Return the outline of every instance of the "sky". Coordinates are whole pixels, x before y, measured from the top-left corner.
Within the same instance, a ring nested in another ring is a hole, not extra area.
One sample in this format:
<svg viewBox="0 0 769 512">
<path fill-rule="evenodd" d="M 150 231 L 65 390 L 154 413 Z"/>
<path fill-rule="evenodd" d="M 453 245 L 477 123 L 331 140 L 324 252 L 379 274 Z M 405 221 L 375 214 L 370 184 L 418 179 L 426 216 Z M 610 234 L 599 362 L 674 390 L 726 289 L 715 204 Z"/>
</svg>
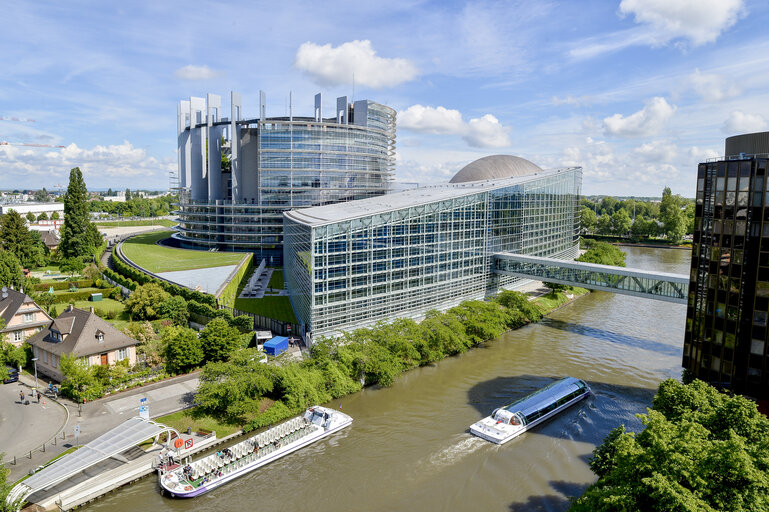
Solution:
<svg viewBox="0 0 769 512">
<path fill-rule="evenodd" d="M 314 93 L 323 92 L 325 113 L 334 110 L 336 96 L 374 100 L 398 111 L 396 181 L 424 184 L 446 182 L 468 162 L 494 153 L 522 156 L 544 168 L 582 166 L 584 195 L 659 196 L 666 185 L 682 196 L 693 197 L 697 163 L 724 154 L 724 137 L 769 129 L 769 4 L 764 0 L 602 0 L 471 2 L 431 1 L 267 2 L 156 2 L 5 2 L 0 27 L 0 189 L 66 187 L 69 169 L 79 165 L 89 188 L 166 189 L 176 165 L 176 107 L 179 100 L 212 93 L 221 95 L 227 113 L 230 90 L 242 93 L 244 115 L 256 117 L 260 89 L 267 94 L 267 116 L 286 116 L 290 91 L 295 115 L 312 115 Z"/>
</svg>

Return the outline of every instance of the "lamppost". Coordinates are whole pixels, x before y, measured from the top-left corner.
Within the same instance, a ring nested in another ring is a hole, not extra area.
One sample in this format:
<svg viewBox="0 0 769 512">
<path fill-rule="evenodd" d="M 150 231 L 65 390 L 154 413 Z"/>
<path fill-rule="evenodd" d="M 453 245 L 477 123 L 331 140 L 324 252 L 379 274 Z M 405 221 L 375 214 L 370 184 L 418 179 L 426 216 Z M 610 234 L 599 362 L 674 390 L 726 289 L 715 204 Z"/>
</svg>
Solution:
<svg viewBox="0 0 769 512">
<path fill-rule="evenodd" d="M 33 357 L 32 360 L 34 364 L 35 385 L 35 391 L 37 394 L 38 383 L 37 379 L 37 375 L 36 362 L 38 359 L 37 357 Z"/>
</svg>

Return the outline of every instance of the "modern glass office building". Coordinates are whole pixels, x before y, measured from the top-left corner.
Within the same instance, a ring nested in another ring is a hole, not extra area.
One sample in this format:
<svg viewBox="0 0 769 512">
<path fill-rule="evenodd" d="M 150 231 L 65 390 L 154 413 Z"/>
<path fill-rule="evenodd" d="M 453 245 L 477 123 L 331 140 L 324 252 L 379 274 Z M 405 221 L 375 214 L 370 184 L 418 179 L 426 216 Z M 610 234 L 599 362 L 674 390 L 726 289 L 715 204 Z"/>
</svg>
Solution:
<svg viewBox="0 0 769 512">
<path fill-rule="evenodd" d="M 769 132 L 730 137 L 726 141 L 726 156 L 699 164 L 697 174 L 696 207 L 683 364 L 696 378 L 743 393 L 769 400 L 769 182 Z"/>
<path fill-rule="evenodd" d="M 221 118 L 221 97 L 214 95 L 180 102 L 178 110 L 179 192 L 177 240 L 184 246 L 217 250 L 254 252 L 257 258 L 266 258 L 274 265 L 281 265 L 283 233 L 282 212 L 292 209 L 330 204 L 384 195 L 388 190 L 394 170 L 395 132 L 395 110 L 371 101 L 362 100 L 349 104 L 346 97 L 337 98 L 335 116 L 323 118 L 321 94 L 315 96 L 315 111 L 313 117 L 266 117 L 265 95 L 260 92 L 260 110 L 258 118 L 242 119 L 240 94 L 231 93 L 231 118 Z"/>
<path fill-rule="evenodd" d="M 581 184 L 581 167 L 545 171 L 528 161 L 512 156 L 491 156 L 473 162 L 459 172 L 449 184 L 409 190 L 377 198 L 291 211 L 284 213 L 284 270 L 293 307 L 306 333 L 316 336 L 331 335 L 399 317 L 420 317 L 429 310 L 449 308 L 465 300 L 483 298 L 521 282 L 518 278 L 494 274 L 490 263 L 495 252 L 510 252 L 570 259 L 577 254 L 579 226 L 578 206 Z"/>
</svg>

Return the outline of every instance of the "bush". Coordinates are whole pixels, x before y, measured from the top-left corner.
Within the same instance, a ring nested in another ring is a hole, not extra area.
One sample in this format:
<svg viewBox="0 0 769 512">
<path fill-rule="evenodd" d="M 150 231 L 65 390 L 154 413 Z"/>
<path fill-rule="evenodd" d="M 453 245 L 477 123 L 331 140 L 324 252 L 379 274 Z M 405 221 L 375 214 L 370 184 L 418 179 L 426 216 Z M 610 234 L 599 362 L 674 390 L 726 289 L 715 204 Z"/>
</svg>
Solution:
<svg viewBox="0 0 769 512">
<path fill-rule="evenodd" d="M 47 292 L 52 287 L 54 291 L 68 290 L 71 286 L 75 286 L 77 288 L 87 288 L 95 286 L 95 282 L 89 279 L 85 280 L 77 280 L 71 281 L 70 280 L 51 283 L 40 283 L 35 285 L 33 289 L 39 292 Z"/>
<path fill-rule="evenodd" d="M 132 319 L 143 320 L 150 320 L 158 318 L 161 305 L 171 296 L 155 283 L 147 283 L 136 289 L 131 295 L 126 302 L 126 310 Z"/>
<path fill-rule="evenodd" d="M 60 294 L 56 295 L 55 298 L 57 304 L 65 303 L 66 304 L 73 303 L 79 301 L 85 301 L 89 300 L 93 291 L 85 290 L 87 291 L 80 291 L 68 293 Z M 103 296 L 110 294 L 114 290 L 117 288 L 112 288 L 102 292 Z"/>
</svg>

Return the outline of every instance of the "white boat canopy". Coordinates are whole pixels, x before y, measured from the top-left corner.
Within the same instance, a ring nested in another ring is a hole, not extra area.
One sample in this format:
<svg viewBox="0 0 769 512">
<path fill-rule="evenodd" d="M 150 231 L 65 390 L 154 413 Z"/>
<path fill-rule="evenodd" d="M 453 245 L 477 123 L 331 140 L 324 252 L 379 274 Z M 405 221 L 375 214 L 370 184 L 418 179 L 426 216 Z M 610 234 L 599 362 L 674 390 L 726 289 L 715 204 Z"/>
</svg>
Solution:
<svg viewBox="0 0 769 512">
<path fill-rule="evenodd" d="M 7 500 L 8 504 L 19 503 L 28 496 L 38 491 L 48 489 L 100 462 L 115 456 L 151 438 L 156 438 L 164 433 L 171 432 L 179 434 L 175 429 L 141 417 L 133 417 L 71 453 L 62 457 L 17 485 L 8 494 Z"/>
</svg>

